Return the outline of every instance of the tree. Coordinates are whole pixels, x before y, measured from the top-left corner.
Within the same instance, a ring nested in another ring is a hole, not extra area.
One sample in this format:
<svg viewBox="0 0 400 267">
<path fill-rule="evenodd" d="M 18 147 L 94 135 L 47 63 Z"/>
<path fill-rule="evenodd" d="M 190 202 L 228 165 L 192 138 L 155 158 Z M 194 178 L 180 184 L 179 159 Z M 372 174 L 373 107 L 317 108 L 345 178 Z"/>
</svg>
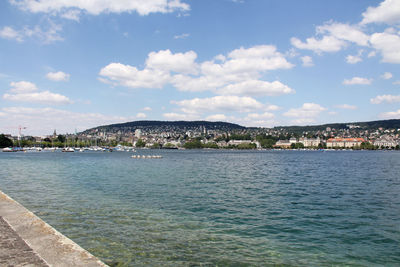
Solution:
<svg viewBox="0 0 400 267">
<path fill-rule="evenodd" d="M 375 150 L 375 146 L 372 144 L 368 142 L 362 142 L 360 146 L 360 149 L 373 150 Z"/>
<path fill-rule="evenodd" d="M 145 147 L 146 143 L 141 139 L 137 139 L 139 140 L 136 142 L 136 147 L 140 148 Z"/>
<path fill-rule="evenodd" d="M 170 143 L 166 143 L 166 144 L 162 146 L 162 148 L 169 149 L 176 148 L 176 146 Z"/>
<path fill-rule="evenodd" d="M 57 140 L 62 143 L 64 143 L 66 139 L 66 137 L 65 136 L 60 134 L 60 135 L 57 136 Z"/>
<path fill-rule="evenodd" d="M 244 143 L 237 145 L 237 147 L 235 148 L 240 149 L 256 149 L 257 147 L 258 146 L 254 143 Z"/>
<path fill-rule="evenodd" d="M 200 140 L 194 139 L 196 140 L 189 141 L 191 142 L 187 142 L 184 144 L 184 148 L 189 149 L 194 149 L 203 148 L 203 146 Z"/>
<path fill-rule="evenodd" d="M 270 135 L 262 134 L 257 136 L 256 139 L 260 144 L 262 148 L 273 148 L 273 147 L 276 143 L 278 139 L 277 137 L 274 137 Z"/>
<path fill-rule="evenodd" d="M 302 143 L 292 143 L 291 146 L 292 149 L 300 149 L 304 148 L 304 144 Z"/>
<path fill-rule="evenodd" d="M 217 149 L 219 148 L 217 144 L 214 142 L 209 142 L 205 144 L 204 143 L 204 148 L 208 148 Z"/>
<path fill-rule="evenodd" d="M 153 149 L 160 149 L 161 148 L 161 144 L 157 143 L 155 143 L 150 147 Z"/>
<path fill-rule="evenodd" d="M 0 137 L 0 148 L 8 147 L 12 147 L 13 145 L 13 144 L 12 140 L 7 137 L 3 134 L 1 134 Z"/>
</svg>

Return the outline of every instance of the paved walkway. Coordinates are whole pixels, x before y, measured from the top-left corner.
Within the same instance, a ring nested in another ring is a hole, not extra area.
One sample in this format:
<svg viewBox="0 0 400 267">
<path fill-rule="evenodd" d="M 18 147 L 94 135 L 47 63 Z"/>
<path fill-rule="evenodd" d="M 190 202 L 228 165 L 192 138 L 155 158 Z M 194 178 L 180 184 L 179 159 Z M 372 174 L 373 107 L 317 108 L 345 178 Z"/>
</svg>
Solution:
<svg viewBox="0 0 400 267">
<path fill-rule="evenodd" d="M 36 254 L 34 252 L 11 227 L 1 216 L 0 219 L 0 266 L 27 266 L 48 267 L 48 265 Z"/>
<path fill-rule="evenodd" d="M 60 233 L 10 197 L 0 191 L 0 266 L 19 266 L 30 267 L 34 266 L 43 267 L 51 266 L 64 267 L 106 267 L 106 265 L 87 251 Z"/>
</svg>

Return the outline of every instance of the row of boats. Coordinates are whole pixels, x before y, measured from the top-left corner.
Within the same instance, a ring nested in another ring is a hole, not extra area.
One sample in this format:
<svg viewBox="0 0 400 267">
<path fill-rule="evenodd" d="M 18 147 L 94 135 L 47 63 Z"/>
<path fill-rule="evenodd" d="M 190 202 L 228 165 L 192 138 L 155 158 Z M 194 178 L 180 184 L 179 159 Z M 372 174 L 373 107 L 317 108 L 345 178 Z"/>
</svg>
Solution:
<svg viewBox="0 0 400 267">
<path fill-rule="evenodd" d="M 159 159 L 163 157 L 160 155 L 132 155 L 131 158 L 140 159 Z"/>
<path fill-rule="evenodd" d="M 83 148 L 75 147 L 66 147 L 62 148 L 50 147 L 41 148 L 43 147 L 23 147 L 25 148 L 17 147 L 11 147 L 3 148 L 2 151 L 5 152 L 39 152 L 43 151 L 52 152 L 79 152 L 92 151 L 107 152 L 118 151 L 123 152 L 121 151 L 128 152 L 135 152 L 135 149 L 131 147 L 120 146 L 114 147 L 105 147 L 94 146 L 90 147 L 81 147 Z"/>
</svg>

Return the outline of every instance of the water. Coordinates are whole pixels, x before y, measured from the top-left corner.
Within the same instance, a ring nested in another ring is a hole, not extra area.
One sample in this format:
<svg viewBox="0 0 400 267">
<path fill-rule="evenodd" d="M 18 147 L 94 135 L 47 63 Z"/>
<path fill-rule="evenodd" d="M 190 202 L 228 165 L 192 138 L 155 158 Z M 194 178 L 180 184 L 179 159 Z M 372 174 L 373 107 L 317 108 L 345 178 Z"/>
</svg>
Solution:
<svg viewBox="0 0 400 267">
<path fill-rule="evenodd" d="M 377 151 L 212 151 L 208 150 L 186 151 L 159 151 L 145 150 L 139 154 L 163 154 L 163 159 L 130 159 L 131 153 L 119 152 L 107 153 L 95 152 L 73 153 L 0 153 L 0 189 L 18 201 L 61 232 L 107 263 L 114 266 L 343 266 L 400 266 L 400 153 Z"/>
</svg>

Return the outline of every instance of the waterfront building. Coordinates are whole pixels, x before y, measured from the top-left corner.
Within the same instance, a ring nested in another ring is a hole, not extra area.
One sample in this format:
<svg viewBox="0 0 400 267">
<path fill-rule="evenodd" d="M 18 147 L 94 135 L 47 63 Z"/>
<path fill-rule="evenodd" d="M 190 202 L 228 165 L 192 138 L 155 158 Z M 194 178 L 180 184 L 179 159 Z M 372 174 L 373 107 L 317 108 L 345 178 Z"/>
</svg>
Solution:
<svg viewBox="0 0 400 267">
<path fill-rule="evenodd" d="M 291 143 L 290 140 L 278 140 L 276 144 L 272 147 L 279 148 L 291 148 L 292 141 Z"/>
<path fill-rule="evenodd" d="M 305 148 L 306 147 L 318 147 L 321 143 L 321 141 L 319 137 L 315 138 L 311 138 L 303 137 L 299 139 L 299 142 L 303 144 Z"/>
<path fill-rule="evenodd" d="M 218 147 L 227 147 L 228 145 L 226 141 L 221 141 L 217 142 Z"/>
<path fill-rule="evenodd" d="M 327 148 L 352 148 L 356 146 L 360 146 L 363 142 L 365 142 L 364 138 L 331 138 L 327 140 Z"/>
<path fill-rule="evenodd" d="M 389 136 L 386 135 L 374 141 L 374 146 L 376 146 L 380 148 L 388 148 L 395 147 L 400 144 L 400 143 L 393 138 Z"/>
</svg>

